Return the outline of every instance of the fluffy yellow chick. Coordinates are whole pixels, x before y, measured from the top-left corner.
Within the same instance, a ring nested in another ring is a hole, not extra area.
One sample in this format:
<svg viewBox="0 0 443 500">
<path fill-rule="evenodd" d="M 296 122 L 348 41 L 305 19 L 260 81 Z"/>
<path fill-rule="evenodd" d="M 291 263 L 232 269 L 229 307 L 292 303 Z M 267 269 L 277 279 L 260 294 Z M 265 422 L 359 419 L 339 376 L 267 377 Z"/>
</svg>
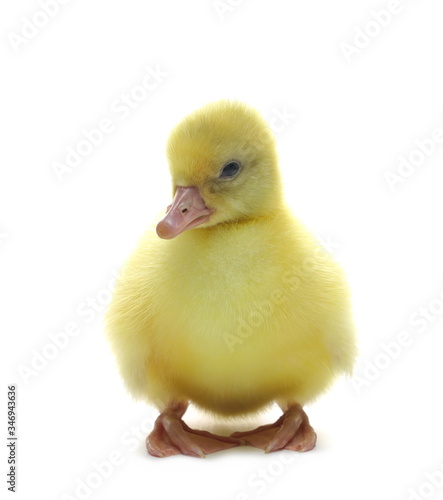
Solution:
<svg viewBox="0 0 443 500">
<path fill-rule="evenodd" d="M 155 404 L 161 412 L 147 441 L 148 452 L 159 457 L 181 454 L 204 457 L 208 453 L 243 444 L 259 447 L 267 452 L 283 449 L 306 451 L 315 447 L 316 436 L 302 407 L 326 390 L 339 374 L 351 372 L 356 350 L 347 288 L 342 272 L 288 209 L 284 202 L 274 138 L 266 122 L 257 111 L 239 102 L 221 101 L 207 105 L 188 116 L 172 131 L 167 147 L 174 197 L 163 220 L 158 223 L 156 233 L 149 229 L 123 269 L 107 314 L 107 331 L 122 375 L 130 392 L 136 397 Z M 226 437 L 188 427 L 182 418 L 189 403 L 220 416 L 245 415 L 262 409 L 276 401 L 284 412 L 276 423 Z"/>
</svg>

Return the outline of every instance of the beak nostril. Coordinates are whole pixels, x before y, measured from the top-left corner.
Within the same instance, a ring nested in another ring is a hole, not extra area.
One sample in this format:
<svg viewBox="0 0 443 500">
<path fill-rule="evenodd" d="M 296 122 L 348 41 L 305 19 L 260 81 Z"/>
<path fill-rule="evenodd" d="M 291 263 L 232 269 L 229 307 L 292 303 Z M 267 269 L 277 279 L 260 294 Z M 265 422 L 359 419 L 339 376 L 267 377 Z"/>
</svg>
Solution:
<svg viewBox="0 0 443 500">
<path fill-rule="evenodd" d="M 157 225 L 157 235 L 163 239 L 172 239 L 186 230 L 199 226 L 209 220 L 212 210 L 207 208 L 202 197 L 197 187 L 191 186 L 187 187 L 177 186 L 172 202 L 167 208 L 167 213 Z"/>
</svg>

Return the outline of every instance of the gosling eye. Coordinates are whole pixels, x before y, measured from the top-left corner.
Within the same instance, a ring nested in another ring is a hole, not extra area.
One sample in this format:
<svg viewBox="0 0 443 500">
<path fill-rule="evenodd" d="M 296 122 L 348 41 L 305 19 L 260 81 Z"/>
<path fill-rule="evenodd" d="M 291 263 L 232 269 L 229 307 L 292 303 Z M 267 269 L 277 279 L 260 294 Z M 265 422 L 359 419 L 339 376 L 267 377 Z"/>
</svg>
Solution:
<svg viewBox="0 0 443 500">
<path fill-rule="evenodd" d="M 219 178 L 231 178 L 235 176 L 238 172 L 240 168 L 240 163 L 237 161 L 230 161 L 226 164 L 225 164 L 221 171 L 219 175 Z"/>
</svg>

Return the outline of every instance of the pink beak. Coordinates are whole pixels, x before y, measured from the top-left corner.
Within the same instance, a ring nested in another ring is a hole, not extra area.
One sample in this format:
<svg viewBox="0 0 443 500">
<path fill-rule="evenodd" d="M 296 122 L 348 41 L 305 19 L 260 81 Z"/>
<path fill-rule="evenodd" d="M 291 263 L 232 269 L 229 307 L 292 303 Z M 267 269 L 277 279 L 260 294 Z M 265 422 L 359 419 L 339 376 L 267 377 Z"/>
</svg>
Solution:
<svg viewBox="0 0 443 500">
<path fill-rule="evenodd" d="M 172 239 L 188 229 L 194 228 L 208 220 L 212 211 L 206 207 L 205 203 L 199 192 L 198 187 L 177 187 L 177 189 L 172 204 L 168 207 L 166 215 L 157 225 L 156 230 L 159 237 L 163 239 Z"/>
</svg>

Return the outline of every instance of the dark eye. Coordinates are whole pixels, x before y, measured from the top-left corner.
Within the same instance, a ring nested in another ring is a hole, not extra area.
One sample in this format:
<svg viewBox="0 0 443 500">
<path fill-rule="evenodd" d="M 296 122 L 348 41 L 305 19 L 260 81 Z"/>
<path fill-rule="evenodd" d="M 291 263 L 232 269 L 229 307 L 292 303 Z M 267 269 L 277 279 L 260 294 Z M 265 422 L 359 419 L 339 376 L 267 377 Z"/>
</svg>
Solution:
<svg viewBox="0 0 443 500">
<path fill-rule="evenodd" d="M 223 168 L 219 176 L 221 178 L 227 178 L 234 177 L 238 172 L 240 168 L 240 163 L 236 161 L 229 161 Z"/>
</svg>

